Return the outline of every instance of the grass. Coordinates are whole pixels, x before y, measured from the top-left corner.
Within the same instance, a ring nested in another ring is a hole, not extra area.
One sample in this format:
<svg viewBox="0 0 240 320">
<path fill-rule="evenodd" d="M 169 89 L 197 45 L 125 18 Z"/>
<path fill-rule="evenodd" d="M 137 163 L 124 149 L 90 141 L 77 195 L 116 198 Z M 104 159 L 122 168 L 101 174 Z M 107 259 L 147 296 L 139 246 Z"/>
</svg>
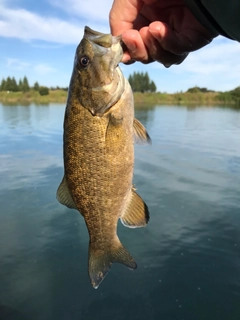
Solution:
<svg viewBox="0 0 240 320">
<path fill-rule="evenodd" d="M 219 97 L 219 92 L 201 92 L 193 93 L 189 92 L 169 94 L 165 93 L 147 93 L 135 92 L 134 95 L 134 99 L 136 104 L 159 104 L 192 105 L 223 105 L 224 103 Z M 49 90 L 49 95 L 41 96 L 38 91 L 31 90 L 28 92 L 14 92 L 0 91 L 0 102 L 4 104 L 18 104 L 27 105 L 33 103 L 37 104 L 60 103 L 66 103 L 67 97 L 67 92 L 63 90 Z M 237 103 L 233 100 L 228 102 L 228 104 L 233 105 Z"/>
<path fill-rule="evenodd" d="M 222 104 L 224 103 L 220 100 L 218 98 L 219 93 L 215 92 L 209 92 L 205 93 L 201 92 L 195 93 L 186 92 L 182 93 L 183 92 L 171 94 L 163 93 L 144 93 L 136 92 L 138 93 L 134 93 L 134 95 L 135 103 L 150 104 L 154 103 L 155 104 L 165 104 L 186 105 L 190 104 L 195 105 L 211 105 Z M 234 101 L 230 101 L 230 103 L 235 103 Z"/>
<path fill-rule="evenodd" d="M 25 93 L 21 92 L 15 92 L 1 91 L 0 94 L 0 102 L 4 104 L 6 103 L 11 104 L 21 104 L 25 105 L 33 103 L 38 104 L 59 103 L 66 103 L 67 96 L 67 92 L 63 90 L 49 90 L 49 95 L 47 95 L 41 96 L 38 91 L 31 90 Z"/>
</svg>

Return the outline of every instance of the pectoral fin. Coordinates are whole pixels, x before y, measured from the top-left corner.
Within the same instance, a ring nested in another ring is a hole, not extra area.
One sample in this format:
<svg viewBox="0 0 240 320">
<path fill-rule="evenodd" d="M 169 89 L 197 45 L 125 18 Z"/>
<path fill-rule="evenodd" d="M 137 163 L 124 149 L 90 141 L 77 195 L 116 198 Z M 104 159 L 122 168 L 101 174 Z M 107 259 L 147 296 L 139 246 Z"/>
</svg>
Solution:
<svg viewBox="0 0 240 320">
<path fill-rule="evenodd" d="M 149 213 L 148 208 L 147 206 L 139 195 L 132 189 L 131 194 L 131 198 L 123 214 L 120 219 L 124 226 L 131 228 L 141 227 L 146 226 L 149 220 Z"/>
<path fill-rule="evenodd" d="M 147 131 L 143 125 L 135 118 L 133 123 L 134 133 L 135 142 L 138 144 L 151 144 L 151 139 Z"/>
<path fill-rule="evenodd" d="M 68 187 L 65 176 L 64 176 L 61 183 L 60 184 L 57 191 L 56 197 L 57 199 L 61 204 L 66 206 L 66 207 L 78 210 L 70 193 Z"/>
</svg>

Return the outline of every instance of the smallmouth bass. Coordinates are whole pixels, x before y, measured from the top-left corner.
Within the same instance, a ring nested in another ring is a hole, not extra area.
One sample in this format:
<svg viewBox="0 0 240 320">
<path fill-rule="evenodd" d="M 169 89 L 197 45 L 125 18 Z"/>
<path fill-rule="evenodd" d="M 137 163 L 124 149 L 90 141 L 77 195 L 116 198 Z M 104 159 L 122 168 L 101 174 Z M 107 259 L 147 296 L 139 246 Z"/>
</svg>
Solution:
<svg viewBox="0 0 240 320">
<path fill-rule="evenodd" d="M 83 215 L 89 234 L 89 259 L 88 266 L 90 279 L 93 287 L 97 288 L 114 262 L 122 263 L 131 269 L 136 269 L 137 265 L 133 258 L 121 243 L 117 235 L 117 225 L 119 217 L 124 225 L 131 228 L 146 226 L 149 220 L 149 214 L 147 206 L 136 192 L 132 185 L 134 160 L 134 140 L 141 143 L 150 143 L 150 138 L 146 130 L 140 122 L 134 118 L 134 107 L 132 90 L 128 82 L 124 77 L 118 65 L 122 57 L 121 37 L 115 37 L 110 34 L 98 33 L 85 26 L 84 36 L 76 50 L 73 71 L 70 83 L 64 121 L 63 151 L 64 155 L 64 176 L 57 192 L 57 198 L 60 203 L 70 208 L 76 209 Z"/>
</svg>

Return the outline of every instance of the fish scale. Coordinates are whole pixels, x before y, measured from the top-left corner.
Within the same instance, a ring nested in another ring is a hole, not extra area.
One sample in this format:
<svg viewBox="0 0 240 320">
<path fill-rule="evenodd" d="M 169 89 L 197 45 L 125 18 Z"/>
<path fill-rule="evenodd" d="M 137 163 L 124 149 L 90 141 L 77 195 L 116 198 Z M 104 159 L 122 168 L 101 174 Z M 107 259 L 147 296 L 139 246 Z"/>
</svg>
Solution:
<svg viewBox="0 0 240 320">
<path fill-rule="evenodd" d="M 148 208 L 141 198 L 135 191 L 132 186 L 134 159 L 134 135 L 142 142 L 149 143 L 150 139 L 144 127 L 134 117 L 133 95 L 129 84 L 120 71 L 118 64 L 122 56 L 122 49 L 120 43 L 120 38 L 96 32 L 86 26 L 84 36 L 77 49 L 73 71 L 70 83 L 64 122 L 64 176 L 57 192 L 57 198 L 61 204 L 79 211 L 84 218 L 89 234 L 89 274 L 91 282 L 94 288 L 98 287 L 114 262 L 119 262 L 134 270 L 137 266 L 133 258 L 121 243 L 117 235 L 117 224 L 119 217 L 124 225 L 132 228 L 146 226 L 149 219 Z"/>
</svg>

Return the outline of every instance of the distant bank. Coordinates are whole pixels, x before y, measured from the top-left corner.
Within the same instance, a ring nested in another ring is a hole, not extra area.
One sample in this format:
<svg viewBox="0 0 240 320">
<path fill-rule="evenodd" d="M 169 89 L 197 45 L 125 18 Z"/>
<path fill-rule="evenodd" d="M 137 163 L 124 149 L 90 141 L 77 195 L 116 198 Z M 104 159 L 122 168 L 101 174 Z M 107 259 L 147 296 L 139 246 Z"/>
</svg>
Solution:
<svg viewBox="0 0 240 320">
<path fill-rule="evenodd" d="M 59 103 L 65 103 L 67 98 L 67 92 L 64 90 L 49 90 L 49 93 L 46 95 L 42 95 L 37 91 L 32 89 L 26 92 L 22 92 L 0 91 L 0 102 L 4 104 L 18 104 L 27 105 L 33 103 L 38 104 Z"/>
<path fill-rule="evenodd" d="M 239 100 L 234 98 L 230 96 L 223 96 L 223 93 L 215 92 L 183 92 L 171 94 L 165 93 L 148 93 L 134 92 L 134 99 L 136 104 L 165 104 L 184 105 L 188 104 L 199 105 L 234 105 L 239 106 Z M 67 92 L 64 90 L 58 89 L 60 90 L 49 90 L 49 94 L 45 95 L 40 95 L 38 91 L 32 90 L 25 92 L 20 92 L 0 91 L 0 102 L 4 104 L 18 104 L 27 105 L 33 103 L 39 104 L 58 103 L 66 103 L 67 97 Z"/>
</svg>

